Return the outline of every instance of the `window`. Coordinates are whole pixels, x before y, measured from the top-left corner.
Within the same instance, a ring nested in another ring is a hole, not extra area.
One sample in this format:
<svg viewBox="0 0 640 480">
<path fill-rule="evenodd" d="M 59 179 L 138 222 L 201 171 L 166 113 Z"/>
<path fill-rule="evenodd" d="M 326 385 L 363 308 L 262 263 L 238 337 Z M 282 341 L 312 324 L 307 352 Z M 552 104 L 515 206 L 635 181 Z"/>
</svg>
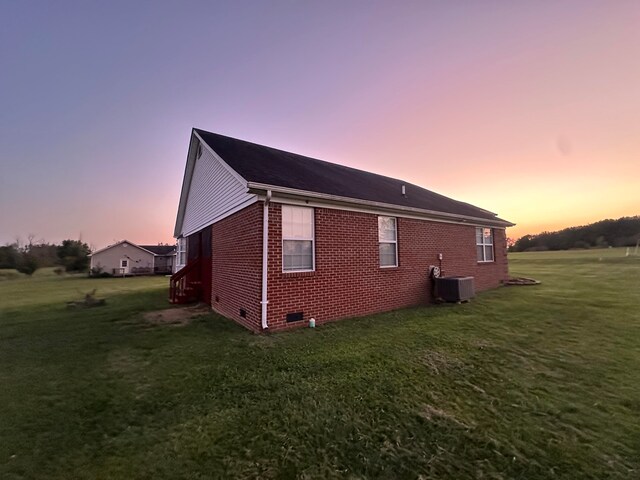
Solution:
<svg viewBox="0 0 640 480">
<path fill-rule="evenodd" d="M 186 265 L 187 257 L 187 239 L 183 237 L 178 239 L 177 246 L 177 255 L 176 253 L 177 258 L 176 265 L 178 271 L 181 268 Z"/>
<path fill-rule="evenodd" d="M 384 217 L 380 216 L 378 220 L 379 246 L 379 251 L 380 267 L 398 267 L 397 248 L 397 225 L 396 218 L 392 217 Z"/>
<path fill-rule="evenodd" d="M 121 262 L 121 268 L 127 268 L 128 266 L 128 260 L 122 259 Z"/>
<path fill-rule="evenodd" d="M 476 238 L 477 258 L 478 262 L 494 262 L 493 239 L 493 234 L 492 229 L 483 227 L 476 227 Z"/>
<path fill-rule="evenodd" d="M 313 208 L 305 207 L 297 207 L 282 205 L 282 231 L 283 271 L 287 272 L 294 271 L 314 271 L 314 212 Z"/>
</svg>

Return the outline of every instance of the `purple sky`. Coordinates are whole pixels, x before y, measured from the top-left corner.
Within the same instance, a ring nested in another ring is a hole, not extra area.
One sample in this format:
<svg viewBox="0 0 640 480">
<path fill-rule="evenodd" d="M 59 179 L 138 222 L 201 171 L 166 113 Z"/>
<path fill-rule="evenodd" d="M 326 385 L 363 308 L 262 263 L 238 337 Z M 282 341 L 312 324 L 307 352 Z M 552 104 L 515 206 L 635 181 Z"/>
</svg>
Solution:
<svg viewBox="0 0 640 480">
<path fill-rule="evenodd" d="M 98 248 L 124 238 L 143 244 L 171 241 L 190 130 L 192 126 L 400 178 L 499 213 L 519 225 L 508 234 L 513 236 L 640 212 L 640 1 L 484 2 L 277 2 L 3 1 L 0 10 L 0 244 L 32 234 L 50 241 L 79 237 Z"/>
</svg>

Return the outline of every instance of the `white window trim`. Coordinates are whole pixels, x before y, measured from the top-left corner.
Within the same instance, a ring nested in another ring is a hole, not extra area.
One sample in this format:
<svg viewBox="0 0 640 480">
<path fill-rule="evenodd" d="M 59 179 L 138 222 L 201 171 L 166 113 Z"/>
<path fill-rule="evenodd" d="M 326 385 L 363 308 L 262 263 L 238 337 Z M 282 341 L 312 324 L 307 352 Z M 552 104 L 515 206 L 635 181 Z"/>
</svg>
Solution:
<svg viewBox="0 0 640 480">
<path fill-rule="evenodd" d="M 395 265 L 381 265 L 380 262 L 381 261 L 380 257 L 379 248 L 378 251 L 379 260 L 378 258 L 380 268 L 396 268 L 399 266 L 398 245 L 398 222 L 397 217 L 387 216 L 378 216 L 378 244 L 384 243 L 389 244 L 395 244 Z M 380 240 L 380 228 L 379 219 L 381 218 L 390 218 L 394 219 L 395 235 L 395 241 Z"/>
<path fill-rule="evenodd" d="M 296 208 L 303 208 L 312 210 L 311 221 L 311 238 L 285 238 L 283 225 L 281 225 L 281 261 L 282 273 L 288 274 L 289 273 L 294 273 L 315 272 L 316 261 L 315 252 L 315 208 L 311 207 L 301 206 L 286 205 L 287 207 Z M 284 261 L 284 244 L 285 240 L 294 241 L 298 240 L 301 241 L 312 241 L 312 269 L 291 269 L 285 270 Z M 282 214 L 281 216 L 281 223 L 282 221 Z"/>
<path fill-rule="evenodd" d="M 128 268 L 129 266 L 129 260 L 125 258 L 120 260 L 120 268 Z M 124 264 L 126 261 L 126 265 Z"/>
<path fill-rule="evenodd" d="M 186 237 L 182 237 L 177 240 L 176 257 L 176 266 L 176 272 L 185 266 L 188 260 L 188 246 Z M 184 253 L 184 263 L 181 263 L 181 253 Z"/>
<path fill-rule="evenodd" d="M 483 260 L 477 259 L 477 263 L 495 263 L 494 233 L 493 228 L 489 227 L 476 227 L 475 235 L 476 237 L 476 247 L 482 246 Z M 485 241 L 483 229 L 488 228 L 491 232 L 491 243 L 486 243 Z M 491 246 L 492 254 L 492 260 L 486 260 L 486 256 L 485 249 L 486 246 Z M 477 237 L 478 230 L 482 231 L 482 240 L 479 244 Z M 477 247 L 476 249 L 476 256 L 477 254 Z"/>
</svg>

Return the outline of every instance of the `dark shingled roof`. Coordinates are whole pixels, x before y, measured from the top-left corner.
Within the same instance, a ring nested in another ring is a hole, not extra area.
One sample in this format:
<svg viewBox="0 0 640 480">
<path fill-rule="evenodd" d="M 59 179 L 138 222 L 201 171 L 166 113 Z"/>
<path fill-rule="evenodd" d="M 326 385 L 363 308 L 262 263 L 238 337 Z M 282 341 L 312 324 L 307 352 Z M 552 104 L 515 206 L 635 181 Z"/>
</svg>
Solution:
<svg viewBox="0 0 640 480">
<path fill-rule="evenodd" d="M 404 181 L 300 155 L 213 133 L 198 129 L 193 130 L 232 168 L 247 181 L 319 193 L 446 213 L 474 217 L 507 223 L 492 213 L 464 202 L 460 202 Z M 406 196 L 402 195 L 401 186 L 406 185 Z"/>
<path fill-rule="evenodd" d="M 157 255 L 168 255 L 174 252 L 176 247 L 172 245 L 139 245 L 140 247 L 153 253 Z"/>
</svg>

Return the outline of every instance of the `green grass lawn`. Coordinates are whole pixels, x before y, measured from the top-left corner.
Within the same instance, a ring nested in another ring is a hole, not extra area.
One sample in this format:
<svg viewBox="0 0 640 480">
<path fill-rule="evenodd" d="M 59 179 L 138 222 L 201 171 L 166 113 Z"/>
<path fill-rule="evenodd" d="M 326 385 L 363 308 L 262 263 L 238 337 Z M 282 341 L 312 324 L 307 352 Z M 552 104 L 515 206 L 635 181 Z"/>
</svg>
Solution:
<svg viewBox="0 0 640 480">
<path fill-rule="evenodd" d="M 151 325 L 142 317 L 144 311 L 166 308 L 166 277 L 94 280 L 46 275 L 0 281 L 0 478 L 94 479 L 261 478 L 521 478 L 526 480 L 548 478 L 640 478 L 640 257 L 626 257 L 621 249 L 580 252 L 523 253 L 510 256 L 512 275 L 535 277 L 544 283 L 531 287 L 508 287 L 481 294 L 469 304 L 416 308 L 268 336 L 257 336 L 214 314 L 197 317 L 187 326 Z M 109 302 L 105 307 L 67 311 L 65 303 L 94 288 Z"/>
</svg>

